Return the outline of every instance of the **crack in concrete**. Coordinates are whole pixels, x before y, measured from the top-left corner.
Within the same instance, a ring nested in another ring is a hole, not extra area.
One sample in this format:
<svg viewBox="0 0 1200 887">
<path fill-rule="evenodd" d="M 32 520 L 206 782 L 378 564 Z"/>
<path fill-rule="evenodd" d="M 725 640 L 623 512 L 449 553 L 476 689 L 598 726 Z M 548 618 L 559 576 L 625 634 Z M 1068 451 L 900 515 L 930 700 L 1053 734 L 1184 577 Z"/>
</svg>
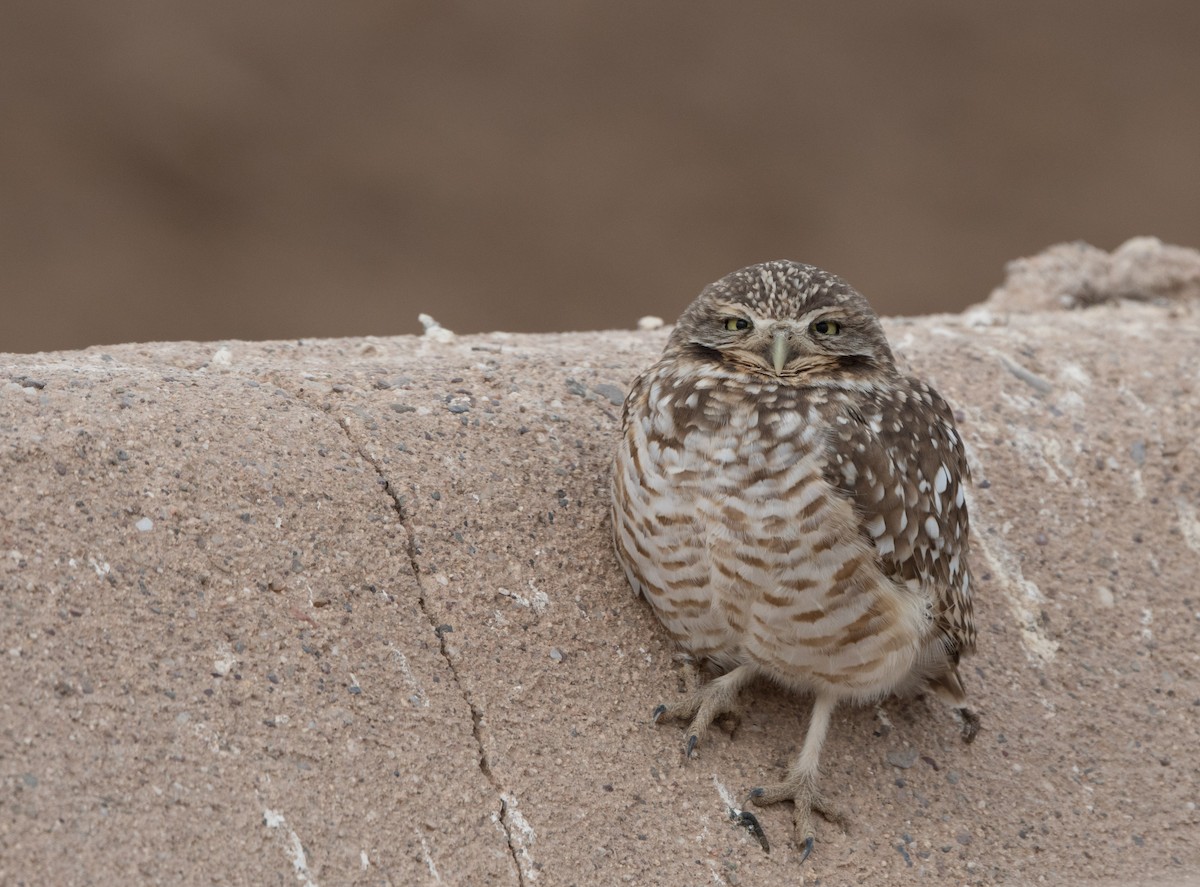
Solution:
<svg viewBox="0 0 1200 887">
<path fill-rule="evenodd" d="M 381 466 L 354 437 L 346 422 L 335 419 L 358 455 L 374 469 L 383 490 L 391 501 L 392 507 L 407 536 L 407 551 L 410 567 L 416 581 L 418 594 L 418 606 L 438 639 L 440 653 L 450 671 L 454 683 L 467 706 L 472 719 L 472 734 L 475 741 L 479 769 L 492 787 L 500 801 L 500 810 L 494 817 L 503 830 L 520 887 L 525 887 L 526 880 L 521 862 L 521 847 L 513 832 L 505 791 L 493 772 L 487 755 L 483 737 L 482 713 L 473 702 L 460 677 L 458 669 L 448 649 L 443 626 L 437 624 L 426 597 L 420 564 L 416 533 L 400 496 L 392 487 Z"/>
</svg>

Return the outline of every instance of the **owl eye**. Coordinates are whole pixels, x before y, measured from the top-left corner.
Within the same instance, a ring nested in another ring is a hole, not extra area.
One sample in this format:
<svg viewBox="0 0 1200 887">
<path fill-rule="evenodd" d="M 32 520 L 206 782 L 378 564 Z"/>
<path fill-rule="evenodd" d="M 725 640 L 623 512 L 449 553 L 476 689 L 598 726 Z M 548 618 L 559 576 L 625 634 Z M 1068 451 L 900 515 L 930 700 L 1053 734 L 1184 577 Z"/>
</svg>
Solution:
<svg viewBox="0 0 1200 887">
<path fill-rule="evenodd" d="M 819 335 L 829 335 L 827 336 L 837 335 L 841 330 L 840 324 L 832 320 L 819 320 L 812 323 L 810 329 L 815 333 Z"/>
<path fill-rule="evenodd" d="M 738 318 L 732 317 L 726 319 L 724 323 L 725 329 L 729 331 L 743 331 L 751 328 L 751 322 L 744 318 Z"/>
</svg>

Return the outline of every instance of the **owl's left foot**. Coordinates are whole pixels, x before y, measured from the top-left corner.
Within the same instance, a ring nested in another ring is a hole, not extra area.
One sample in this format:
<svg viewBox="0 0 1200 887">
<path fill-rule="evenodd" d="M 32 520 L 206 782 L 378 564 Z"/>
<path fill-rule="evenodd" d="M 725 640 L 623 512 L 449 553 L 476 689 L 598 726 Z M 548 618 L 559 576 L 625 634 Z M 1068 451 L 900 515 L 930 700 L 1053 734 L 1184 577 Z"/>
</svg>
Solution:
<svg viewBox="0 0 1200 887">
<path fill-rule="evenodd" d="M 662 719 L 691 721 L 687 731 L 685 754 L 690 758 L 714 721 L 723 714 L 739 715 L 737 701 L 740 690 L 753 678 L 753 668 L 744 664 L 690 692 L 680 700 L 670 705 L 662 704 L 656 708 L 653 716 L 656 724 Z"/>
<path fill-rule="evenodd" d="M 806 860 L 813 850 L 815 839 L 815 832 L 813 824 L 813 812 L 818 813 L 829 822 L 846 828 L 847 818 L 830 805 L 816 788 L 814 775 L 806 772 L 776 784 L 754 789 L 750 792 L 750 798 L 757 806 L 766 806 L 789 800 L 794 803 L 793 820 L 796 838 L 802 849 L 801 863 Z"/>
</svg>

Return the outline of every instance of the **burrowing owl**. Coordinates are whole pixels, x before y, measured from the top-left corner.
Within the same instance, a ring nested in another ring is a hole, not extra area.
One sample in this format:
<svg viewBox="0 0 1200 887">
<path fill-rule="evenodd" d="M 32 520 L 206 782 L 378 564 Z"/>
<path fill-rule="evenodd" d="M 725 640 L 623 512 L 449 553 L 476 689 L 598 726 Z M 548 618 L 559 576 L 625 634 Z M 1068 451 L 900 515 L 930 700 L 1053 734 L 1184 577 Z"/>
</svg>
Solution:
<svg viewBox="0 0 1200 887">
<path fill-rule="evenodd" d="M 671 636 L 697 660 L 709 660 L 725 673 L 654 715 L 688 720 L 688 756 L 716 717 L 734 709 L 739 690 L 758 674 L 815 697 L 803 748 L 782 782 L 751 792 L 758 805 L 794 800 L 796 832 L 806 858 L 813 845 L 812 811 L 836 818 L 816 788 L 819 756 L 833 709 L 840 700 L 875 701 L 892 692 L 928 686 L 957 710 L 968 742 L 978 729 L 978 719 L 967 707 L 957 668 L 960 655 L 974 650 L 966 493 L 969 471 L 951 411 L 931 386 L 899 373 L 880 324 L 865 298 L 839 278 L 809 265 L 777 260 L 738 271 L 707 287 L 681 316 L 659 361 L 637 378 L 625 403 L 623 433 L 614 468 L 613 525 L 616 551 L 632 587 L 647 599 Z"/>
</svg>

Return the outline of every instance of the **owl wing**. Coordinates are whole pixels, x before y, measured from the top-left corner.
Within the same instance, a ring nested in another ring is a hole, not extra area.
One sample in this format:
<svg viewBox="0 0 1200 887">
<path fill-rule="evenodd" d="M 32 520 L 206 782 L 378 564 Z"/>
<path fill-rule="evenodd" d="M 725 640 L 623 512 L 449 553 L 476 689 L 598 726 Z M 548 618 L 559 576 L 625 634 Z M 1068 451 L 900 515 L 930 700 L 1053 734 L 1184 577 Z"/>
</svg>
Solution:
<svg viewBox="0 0 1200 887">
<path fill-rule="evenodd" d="M 904 379 L 893 388 L 865 393 L 842 405 L 835 414 L 826 471 L 828 481 L 849 497 L 860 515 L 863 535 L 873 544 L 886 573 L 898 582 L 916 582 L 934 591 L 934 622 L 952 662 L 974 649 L 975 636 L 969 563 L 969 521 L 964 489 L 971 475 L 950 408 L 935 391 L 920 380 Z"/>
</svg>

